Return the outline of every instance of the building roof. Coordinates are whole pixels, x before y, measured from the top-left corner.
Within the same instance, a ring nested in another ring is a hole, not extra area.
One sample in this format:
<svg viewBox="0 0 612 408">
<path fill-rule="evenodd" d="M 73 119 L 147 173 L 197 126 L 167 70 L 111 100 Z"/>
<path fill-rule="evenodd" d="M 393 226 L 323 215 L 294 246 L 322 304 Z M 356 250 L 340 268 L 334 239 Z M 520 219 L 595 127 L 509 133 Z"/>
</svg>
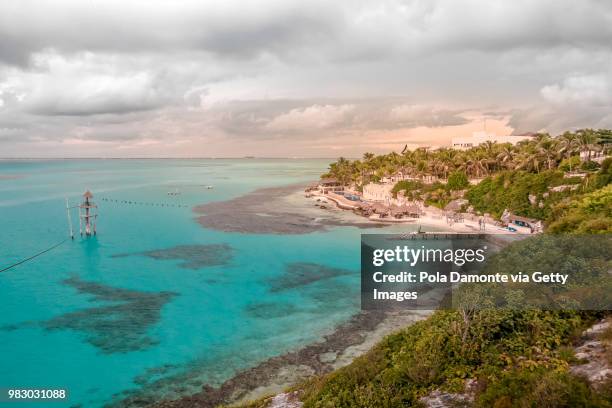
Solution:
<svg viewBox="0 0 612 408">
<path fill-rule="evenodd" d="M 409 204 L 411 205 L 404 204 L 402 207 L 402 211 L 409 214 L 418 214 L 421 212 L 419 206 L 415 204 Z"/>
<path fill-rule="evenodd" d="M 322 178 L 319 182 L 319 184 L 340 184 L 338 180 L 335 178 Z"/>
<path fill-rule="evenodd" d="M 372 206 L 372 208 L 376 213 L 380 214 L 387 213 L 389 210 L 389 208 L 383 204 L 381 203 L 374 203 Z"/>
</svg>

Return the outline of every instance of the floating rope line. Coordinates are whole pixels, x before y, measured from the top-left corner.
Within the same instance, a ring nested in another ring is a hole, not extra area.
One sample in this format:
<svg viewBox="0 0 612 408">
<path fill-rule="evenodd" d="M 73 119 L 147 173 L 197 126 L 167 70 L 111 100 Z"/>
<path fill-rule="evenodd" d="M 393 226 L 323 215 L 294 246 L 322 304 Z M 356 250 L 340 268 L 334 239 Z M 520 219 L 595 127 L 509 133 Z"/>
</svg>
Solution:
<svg viewBox="0 0 612 408">
<path fill-rule="evenodd" d="M 101 198 L 101 201 L 107 202 L 118 203 L 116 204 L 137 205 L 150 206 L 165 207 L 186 208 L 190 207 L 187 205 L 171 203 L 166 203 L 144 202 L 128 200 L 115 199 L 105 198 Z"/>
<path fill-rule="evenodd" d="M 0 270 L 0 273 L 8 270 L 34 259 L 58 247 L 70 239 L 71 238 L 67 238 L 62 241 L 36 254 L 31 256 L 11 265 Z"/>
</svg>

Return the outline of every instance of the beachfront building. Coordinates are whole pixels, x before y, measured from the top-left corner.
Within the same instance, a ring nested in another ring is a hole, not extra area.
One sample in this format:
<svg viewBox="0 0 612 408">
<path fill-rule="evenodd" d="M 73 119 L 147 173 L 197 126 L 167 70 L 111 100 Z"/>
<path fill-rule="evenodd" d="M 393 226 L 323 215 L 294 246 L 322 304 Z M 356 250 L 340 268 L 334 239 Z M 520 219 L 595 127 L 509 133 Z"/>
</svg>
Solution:
<svg viewBox="0 0 612 408">
<path fill-rule="evenodd" d="M 529 234 L 538 233 L 543 231 L 543 226 L 542 221 L 526 217 L 519 216 L 512 213 L 507 210 L 505 210 L 501 217 L 502 222 L 517 232 L 525 234 Z"/>
<path fill-rule="evenodd" d="M 393 198 L 393 195 L 391 191 L 394 185 L 395 184 L 389 183 L 381 184 L 373 183 L 369 183 L 363 187 L 363 199 L 367 201 L 380 202 L 389 204 Z"/>
<path fill-rule="evenodd" d="M 412 175 L 407 172 L 405 173 L 401 171 L 399 171 L 389 176 L 382 177 L 380 181 L 384 184 L 387 183 L 396 183 L 400 181 L 407 180 L 419 180 L 419 178 Z"/>
<path fill-rule="evenodd" d="M 498 136 L 492 133 L 488 133 L 484 131 L 480 131 L 472 133 L 472 136 L 452 138 L 452 148 L 460 150 L 466 150 L 479 145 L 488 141 L 499 143 L 510 143 L 514 145 L 523 140 L 531 140 L 534 135 L 530 133 L 522 135 L 518 135 Z"/>
<path fill-rule="evenodd" d="M 418 175 L 413 175 L 406 173 L 398 172 L 393 175 L 381 178 L 381 183 L 385 184 L 390 183 L 394 184 L 402 180 L 421 182 L 424 184 L 432 184 L 437 182 L 446 183 L 446 180 L 433 175 L 428 174 Z"/>
<path fill-rule="evenodd" d="M 605 158 L 607 157 L 604 151 L 602 150 L 589 150 L 585 151 L 581 151 L 580 154 L 580 158 L 581 162 L 593 161 L 595 162 L 602 163 Z"/>
<path fill-rule="evenodd" d="M 322 194 L 328 194 L 329 192 L 344 191 L 344 187 L 342 183 L 340 183 L 337 179 L 333 178 L 325 178 L 320 180 L 317 186 L 317 190 Z"/>
</svg>

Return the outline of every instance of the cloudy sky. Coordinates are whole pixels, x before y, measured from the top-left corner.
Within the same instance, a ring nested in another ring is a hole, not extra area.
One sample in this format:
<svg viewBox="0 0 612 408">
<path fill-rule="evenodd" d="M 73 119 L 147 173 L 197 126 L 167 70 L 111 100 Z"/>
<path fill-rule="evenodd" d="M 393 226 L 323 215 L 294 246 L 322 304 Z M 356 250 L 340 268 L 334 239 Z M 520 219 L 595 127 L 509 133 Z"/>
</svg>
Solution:
<svg viewBox="0 0 612 408">
<path fill-rule="evenodd" d="M 545 130 L 554 134 L 580 127 L 612 127 L 612 0 L 461 0 L 293 1 L 57 0 L 53 1 L 5 0 L 0 3 L 0 157 L 167 156 L 284 156 L 315 157 L 360 156 L 364 151 L 384 152 L 408 145 L 447 145 L 452 138 L 484 129 L 499 134 Z"/>
</svg>

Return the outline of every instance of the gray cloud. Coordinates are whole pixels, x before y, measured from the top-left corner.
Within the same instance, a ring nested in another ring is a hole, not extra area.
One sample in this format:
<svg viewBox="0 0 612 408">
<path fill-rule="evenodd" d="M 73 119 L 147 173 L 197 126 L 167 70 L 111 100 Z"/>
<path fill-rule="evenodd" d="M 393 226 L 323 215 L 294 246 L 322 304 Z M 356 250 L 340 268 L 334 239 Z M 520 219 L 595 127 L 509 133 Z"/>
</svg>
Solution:
<svg viewBox="0 0 612 408">
<path fill-rule="evenodd" d="M 386 135 L 380 144 L 394 144 L 404 136 L 390 133 L 425 128 L 454 129 L 471 123 L 470 110 L 501 121 L 505 116 L 516 133 L 544 129 L 554 132 L 581 126 L 611 126 L 612 2 L 600 0 L 519 0 L 515 1 L 457 0 L 310 1 L 216 2 L 119 1 L 89 2 L 62 0 L 50 2 L 23 1 L 0 2 L 0 153 L 71 151 L 105 152 L 114 149 L 167 150 L 187 145 L 220 146 L 225 153 L 250 148 L 249 141 L 280 150 L 279 139 L 291 144 L 312 143 L 312 154 L 327 155 L 330 146 L 340 151 L 343 143 L 349 148 L 355 135 Z M 430 144 L 432 140 L 411 133 L 410 140 Z"/>
<path fill-rule="evenodd" d="M 612 71 L 589 75 L 571 75 L 556 83 L 548 84 L 540 89 L 540 94 L 544 102 L 539 106 L 514 112 L 510 120 L 510 124 L 517 133 L 528 129 L 545 130 L 554 134 L 581 127 L 605 128 L 612 128 Z"/>
<path fill-rule="evenodd" d="M 71 0 L 49 2 L 26 1 L 4 2 L 0 16 L 0 56 L 7 62 L 24 63 L 32 54 L 51 48 L 64 52 L 175 52 L 179 50 L 195 50 L 214 53 L 219 55 L 251 58 L 263 53 L 297 56 L 308 49 L 307 58 L 327 50 L 332 57 L 347 58 L 387 54 L 428 53 L 438 50 L 474 49 L 496 52 L 517 47 L 544 48 L 575 46 L 580 47 L 590 46 L 607 48 L 612 38 L 612 6 L 608 1 L 588 0 L 577 2 L 569 0 L 513 1 L 384 0 L 375 4 L 363 1 L 337 2 L 294 2 L 268 1 L 248 3 L 228 1 L 205 5 L 195 0 L 183 1 L 178 5 L 173 2 L 125 1 L 110 0 L 93 4 Z"/>
<path fill-rule="evenodd" d="M 61 0 L 53 3 L 26 0 L 18 2 L 5 2 L 1 7 L 3 12 L 0 16 L 0 56 L 5 62 L 25 65 L 33 54 L 51 48 L 63 53 L 84 51 L 134 53 L 178 52 L 187 50 L 208 52 L 226 56 L 250 58 L 262 53 L 290 54 L 292 46 L 302 43 L 313 45 L 332 34 L 338 21 L 334 7 L 320 2 L 299 3 L 269 2 L 255 3 L 221 2 L 205 5 L 201 2 L 190 0 L 179 3 L 158 1 L 153 3 L 142 0 L 128 2 L 113 0 L 93 4 L 76 1 Z"/>
</svg>

